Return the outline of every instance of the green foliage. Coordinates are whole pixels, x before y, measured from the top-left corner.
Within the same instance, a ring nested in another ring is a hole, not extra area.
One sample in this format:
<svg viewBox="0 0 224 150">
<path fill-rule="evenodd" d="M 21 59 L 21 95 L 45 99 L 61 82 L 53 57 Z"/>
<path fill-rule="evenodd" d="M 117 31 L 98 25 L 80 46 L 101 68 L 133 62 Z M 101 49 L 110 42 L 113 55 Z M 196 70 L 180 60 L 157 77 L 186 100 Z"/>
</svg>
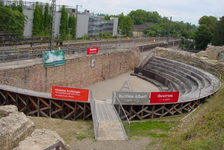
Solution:
<svg viewBox="0 0 224 150">
<path fill-rule="evenodd" d="M 135 136 L 142 136 L 147 137 L 162 138 L 167 137 L 167 132 L 171 130 L 171 128 L 175 127 L 176 126 L 176 122 L 157 121 L 145 121 L 143 122 L 132 122 L 130 128 L 130 134 L 132 137 Z"/>
<path fill-rule="evenodd" d="M 137 10 L 131 11 L 128 15 L 130 16 L 133 21 L 135 25 L 144 24 L 148 22 L 155 23 L 159 23 L 161 21 L 161 17 L 158 12 L 150 12 L 143 10 L 139 9 Z"/>
<path fill-rule="evenodd" d="M 119 20 L 118 26 L 121 34 L 125 36 L 130 36 L 132 35 L 133 23 L 133 22 L 130 16 L 125 16 L 122 14 L 121 14 L 118 16 Z"/>
<path fill-rule="evenodd" d="M 128 14 L 131 18 L 132 19 L 134 24 L 138 25 L 139 24 L 143 24 L 147 22 L 147 12 L 145 10 L 137 9 L 139 10 L 132 11 Z"/>
<path fill-rule="evenodd" d="M 86 138 L 87 138 L 87 136 L 81 135 L 77 136 L 76 135 L 76 139 L 77 139 L 81 141 Z"/>
<path fill-rule="evenodd" d="M 14 10 L 17 10 L 21 12 L 22 14 L 23 10 L 22 3 L 20 5 L 16 5 L 14 2 L 10 7 Z"/>
<path fill-rule="evenodd" d="M 212 16 L 204 16 L 199 19 L 199 24 L 202 25 L 206 25 L 209 29 L 211 32 L 215 30 L 214 29 L 218 21 L 216 17 Z"/>
<path fill-rule="evenodd" d="M 43 23 L 43 10 L 42 6 L 40 6 L 38 2 L 36 2 L 35 9 L 34 9 L 33 24 L 33 28 L 32 33 L 33 31 L 33 36 L 41 36 L 43 33 L 43 26 L 44 28 Z"/>
<path fill-rule="evenodd" d="M 108 32 L 101 32 L 99 35 L 100 39 L 101 38 L 107 39 L 112 38 L 112 34 Z"/>
<path fill-rule="evenodd" d="M 212 35 L 209 29 L 206 25 L 202 24 L 203 25 L 200 25 L 196 33 L 195 34 L 195 43 L 196 49 L 201 50 L 203 50 L 207 48 L 208 43 L 210 43 L 212 39 Z"/>
<path fill-rule="evenodd" d="M 63 5 L 61 10 L 61 14 L 60 27 L 60 35 L 62 39 L 67 39 L 68 31 L 69 33 L 68 26 L 68 12 L 64 5 Z"/>
<path fill-rule="evenodd" d="M 219 21 L 218 21 L 216 26 L 215 29 L 214 33 L 213 44 L 219 46 L 224 45 L 224 16 L 222 17 L 221 17 Z"/>
<path fill-rule="evenodd" d="M 161 17 L 158 12 L 154 11 L 156 12 L 147 12 L 147 22 L 158 23 L 160 23 L 161 19 Z"/>
<path fill-rule="evenodd" d="M 188 23 L 180 22 L 175 22 L 168 20 L 165 17 L 162 22 L 148 27 L 144 32 L 145 35 L 148 36 L 161 36 L 166 37 L 164 36 L 177 37 L 183 37 L 187 39 L 193 39 L 194 35 L 194 33 L 196 30 L 196 26 Z M 165 20 L 167 21 L 164 21 Z"/>
<path fill-rule="evenodd" d="M 43 31 L 45 32 L 43 32 L 45 36 L 49 36 L 50 35 L 51 27 L 51 23 L 52 17 L 49 13 L 49 6 L 50 5 L 46 4 L 44 9 L 43 20 Z"/>
<path fill-rule="evenodd" d="M 189 39 L 183 38 L 182 37 L 180 47 L 184 50 L 188 50 L 186 51 L 190 50 L 194 50 L 195 48 L 195 41 L 193 39 Z"/>
<path fill-rule="evenodd" d="M 215 37 L 215 33 L 214 35 L 217 25 L 218 21 L 216 17 L 212 16 L 204 16 L 199 19 L 199 23 L 200 25 L 204 25 L 207 26 L 208 29 L 211 34 L 212 37 L 211 42 L 214 43 Z"/>
<path fill-rule="evenodd" d="M 180 133 L 173 134 L 173 136 L 168 138 L 164 139 L 165 144 L 164 145 L 164 149 L 167 150 L 223 150 L 224 148 L 224 116 L 223 118 L 224 111 L 223 107 L 224 103 L 223 99 L 222 99 L 224 95 L 224 87 L 222 83 L 222 86 L 220 90 L 213 96 L 209 99 L 207 103 L 203 104 L 196 114 L 195 115 L 193 114 L 195 118 L 190 121 L 190 128 L 188 129 L 181 130 Z"/>
<path fill-rule="evenodd" d="M 23 35 L 24 26 L 26 19 L 24 15 L 17 9 L 13 9 L 7 6 L 8 7 L 2 6 L 0 6 L 0 32 L 7 32 L 16 34 L 17 37 L 22 37 Z"/>
<path fill-rule="evenodd" d="M 70 15 L 68 21 L 68 27 L 70 31 L 69 32 L 72 38 L 75 38 L 76 34 L 76 19 L 74 15 Z"/>
</svg>

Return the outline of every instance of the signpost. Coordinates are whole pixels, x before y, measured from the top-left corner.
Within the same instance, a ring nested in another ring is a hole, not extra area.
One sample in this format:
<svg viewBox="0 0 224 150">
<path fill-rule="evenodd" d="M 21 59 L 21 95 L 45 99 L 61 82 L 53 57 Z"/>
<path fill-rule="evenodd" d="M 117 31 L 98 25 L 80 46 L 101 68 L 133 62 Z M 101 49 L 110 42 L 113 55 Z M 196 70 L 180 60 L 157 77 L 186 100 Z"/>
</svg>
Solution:
<svg viewBox="0 0 224 150">
<path fill-rule="evenodd" d="M 122 104 L 148 104 L 149 100 L 149 93 L 147 92 L 116 92 L 115 91 L 114 96 L 116 96 L 116 98 L 118 98 Z M 115 102 L 116 104 L 116 100 L 115 98 Z"/>
<path fill-rule="evenodd" d="M 151 95 L 150 100 L 150 104 L 161 103 L 171 103 L 178 102 L 179 96 L 179 92 L 152 92 Z"/>
<path fill-rule="evenodd" d="M 46 51 L 42 52 L 44 64 L 45 67 L 51 67 L 63 65 L 65 64 L 64 50 L 53 50 L 51 51 Z"/>
<path fill-rule="evenodd" d="M 88 55 L 93 54 L 97 54 L 99 50 L 99 48 L 97 47 L 90 47 L 88 48 L 87 49 L 86 54 Z"/>
<path fill-rule="evenodd" d="M 87 89 L 80 89 L 72 88 L 64 87 L 52 86 L 52 94 L 51 92 L 52 98 L 63 99 L 75 101 L 86 101 L 84 102 L 88 101 L 89 97 L 89 90 Z"/>
</svg>

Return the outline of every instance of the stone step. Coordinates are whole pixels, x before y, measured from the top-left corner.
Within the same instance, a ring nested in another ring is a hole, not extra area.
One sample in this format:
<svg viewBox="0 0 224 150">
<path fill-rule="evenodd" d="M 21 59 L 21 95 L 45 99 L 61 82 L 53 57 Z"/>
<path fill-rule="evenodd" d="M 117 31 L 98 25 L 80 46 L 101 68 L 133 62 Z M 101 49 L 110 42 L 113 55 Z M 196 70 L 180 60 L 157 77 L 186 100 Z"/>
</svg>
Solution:
<svg viewBox="0 0 224 150">
<path fill-rule="evenodd" d="M 106 121 L 101 121 L 103 122 L 99 122 L 99 127 L 97 140 L 102 140 L 100 141 L 105 140 L 127 140 L 127 137 L 124 130 L 123 126 L 120 122 Z"/>
<path fill-rule="evenodd" d="M 127 140 L 127 136 L 124 128 L 120 118 L 119 117 L 114 107 L 111 103 L 112 102 L 96 100 L 94 103 L 94 105 L 91 105 L 91 108 L 94 113 L 93 112 L 93 116 L 95 136 L 97 140 Z"/>
</svg>

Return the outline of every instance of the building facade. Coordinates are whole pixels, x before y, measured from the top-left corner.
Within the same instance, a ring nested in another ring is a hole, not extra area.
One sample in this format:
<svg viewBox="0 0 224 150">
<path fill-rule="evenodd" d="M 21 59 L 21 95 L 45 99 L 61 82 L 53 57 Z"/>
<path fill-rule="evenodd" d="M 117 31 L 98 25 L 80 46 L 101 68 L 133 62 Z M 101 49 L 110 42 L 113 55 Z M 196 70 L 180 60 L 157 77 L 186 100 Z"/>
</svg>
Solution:
<svg viewBox="0 0 224 150">
<path fill-rule="evenodd" d="M 92 37 L 104 32 L 111 33 L 112 37 L 117 35 L 118 23 L 118 18 L 111 18 L 110 20 L 106 20 L 102 17 L 96 16 L 94 14 L 90 14 L 89 11 L 86 10 L 82 13 L 77 14 L 77 24 L 76 31 L 77 29 L 76 37 L 79 38 L 86 36 Z M 34 10 L 36 2 L 28 2 L 20 0 L 8 1 L 10 0 L 0 0 L 0 2 L 4 5 L 10 5 L 14 3 L 18 5 L 20 4 L 23 5 L 23 13 L 26 17 L 26 21 L 23 34 L 26 38 L 32 37 L 33 19 Z M 61 12 L 58 10 L 61 10 L 61 6 L 57 6 L 56 8 L 57 12 L 55 14 L 55 22 L 54 27 L 55 35 L 53 36 L 57 37 L 60 36 L 60 28 Z M 68 8 L 69 15 L 75 15 L 76 17 L 76 10 L 73 8 Z M 43 8 L 47 4 L 45 3 L 41 3 L 40 1 L 39 6 L 40 4 Z"/>
<path fill-rule="evenodd" d="M 82 14 L 78 14 L 77 21 L 77 38 L 80 38 L 87 35 L 87 36 L 91 37 L 96 36 L 101 34 L 99 33 L 111 33 L 112 36 L 116 36 L 118 33 L 117 34 L 118 24 L 118 18 L 111 18 L 110 20 L 106 20 L 102 17 L 100 16 L 96 16 L 91 14 L 87 14 L 86 13 Z"/>
</svg>

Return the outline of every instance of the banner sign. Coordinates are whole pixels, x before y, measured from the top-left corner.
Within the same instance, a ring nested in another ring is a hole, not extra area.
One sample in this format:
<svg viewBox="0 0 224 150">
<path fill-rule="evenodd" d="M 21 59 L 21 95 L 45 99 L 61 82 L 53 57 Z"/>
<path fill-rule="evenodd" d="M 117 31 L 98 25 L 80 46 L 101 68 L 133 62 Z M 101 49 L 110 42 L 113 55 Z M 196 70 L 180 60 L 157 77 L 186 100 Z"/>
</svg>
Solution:
<svg viewBox="0 0 224 150">
<path fill-rule="evenodd" d="M 46 51 L 42 52 L 44 64 L 45 67 L 50 67 L 64 65 L 65 63 L 64 50 L 53 50 L 51 51 Z"/>
<path fill-rule="evenodd" d="M 97 54 L 99 50 L 99 48 L 97 47 L 90 47 L 88 48 L 87 49 L 86 54 L 88 55 L 93 54 Z"/>
<path fill-rule="evenodd" d="M 149 100 L 149 93 L 147 92 L 115 92 L 115 96 L 119 99 L 122 104 L 148 104 Z M 116 101 L 115 102 L 116 104 Z"/>
<path fill-rule="evenodd" d="M 89 90 L 87 89 L 82 89 L 70 88 L 64 87 L 52 86 L 52 98 L 63 99 L 75 101 L 88 101 L 89 95 Z"/>
<path fill-rule="evenodd" d="M 151 93 L 150 102 L 151 104 L 158 103 L 171 103 L 178 102 L 179 96 L 179 92 L 153 92 Z"/>
</svg>

